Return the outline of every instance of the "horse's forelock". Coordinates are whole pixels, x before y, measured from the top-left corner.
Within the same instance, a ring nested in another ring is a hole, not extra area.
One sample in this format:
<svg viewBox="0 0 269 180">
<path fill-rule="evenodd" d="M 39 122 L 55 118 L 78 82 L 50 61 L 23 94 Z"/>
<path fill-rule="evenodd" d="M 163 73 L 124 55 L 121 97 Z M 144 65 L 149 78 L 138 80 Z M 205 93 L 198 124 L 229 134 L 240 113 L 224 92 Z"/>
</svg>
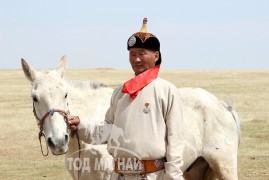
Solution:
<svg viewBox="0 0 269 180">
<path fill-rule="evenodd" d="M 42 71 L 38 71 L 38 76 L 33 83 L 36 84 L 40 84 L 46 82 L 44 81 L 57 82 L 61 82 L 61 78 L 62 79 L 59 73 L 55 70 L 40 70 Z"/>
</svg>

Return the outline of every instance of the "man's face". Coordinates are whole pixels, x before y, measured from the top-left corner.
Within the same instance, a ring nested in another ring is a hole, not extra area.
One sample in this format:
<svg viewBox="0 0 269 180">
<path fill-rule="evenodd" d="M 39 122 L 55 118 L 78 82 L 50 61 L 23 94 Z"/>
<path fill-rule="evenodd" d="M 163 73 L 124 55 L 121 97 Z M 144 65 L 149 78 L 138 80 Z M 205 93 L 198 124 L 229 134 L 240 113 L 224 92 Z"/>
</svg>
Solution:
<svg viewBox="0 0 269 180">
<path fill-rule="evenodd" d="M 157 50 L 156 52 L 149 50 L 141 48 L 131 48 L 129 52 L 129 60 L 133 70 L 135 73 L 135 75 L 138 75 L 143 72 L 155 66 L 156 61 L 159 59 L 159 53 Z"/>
</svg>

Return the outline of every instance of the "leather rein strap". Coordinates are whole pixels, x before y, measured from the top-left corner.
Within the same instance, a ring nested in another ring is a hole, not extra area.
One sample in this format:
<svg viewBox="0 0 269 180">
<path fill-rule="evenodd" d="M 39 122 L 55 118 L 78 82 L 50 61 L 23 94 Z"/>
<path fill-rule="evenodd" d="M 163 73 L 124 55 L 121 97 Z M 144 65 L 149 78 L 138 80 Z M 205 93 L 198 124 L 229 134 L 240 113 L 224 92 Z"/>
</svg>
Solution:
<svg viewBox="0 0 269 180">
<path fill-rule="evenodd" d="M 43 125 L 45 121 L 49 115 L 53 116 L 55 112 L 56 112 L 63 116 L 64 120 L 67 125 L 68 130 L 70 127 L 70 125 L 68 119 L 69 113 L 66 112 L 66 111 L 59 109 L 52 109 L 47 112 L 41 119 L 39 119 L 36 113 L 35 107 L 33 102 L 33 112 L 36 119 L 40 121 L 39 122 L 38 124 L 40 128 L 39 134 L 38 136 L 40 144 L 41 151 L 43 156 L 48 156 L 49 152 L 48 146 L 47 144 L 46 137 L 43 131 Z M 81 147 L 79 135 L 77 130 L 76 132 L 76 134 L 78 145 L 78 150 L 79 160 L 81 156 Z M 47 151 L 45 154 L 43 151 L 41 140 L 42 137 L 44 137 L 46 143 L 46 147 Z M 80 169 L 78 169 L 78 180 L 80 176 Z M 80 166 L 79 161 L 77 165 L 79 168 Z"/>
</svg>

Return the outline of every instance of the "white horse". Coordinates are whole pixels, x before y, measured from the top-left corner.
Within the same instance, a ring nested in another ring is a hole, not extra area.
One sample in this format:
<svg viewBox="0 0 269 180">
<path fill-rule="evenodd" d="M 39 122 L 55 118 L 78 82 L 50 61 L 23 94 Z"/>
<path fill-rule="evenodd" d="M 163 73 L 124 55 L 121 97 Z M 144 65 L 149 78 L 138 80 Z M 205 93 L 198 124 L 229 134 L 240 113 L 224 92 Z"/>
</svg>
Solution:
<svg viewBox="0 0 269 180">
<path fill-rule="evenodd" d="M 183 131 L 185 139 L 185 148 L 183 157 L 184 163 L 183 170 L 185 179 L 191 179 L 195 180 L 210 179 L 237 180 L 237 153 L 240 136 L 240 124 L 238 116 L 234 109 L 231 105 L 220 100 L 205 90 L 198 88 L 180 88 L 179 92 L 181 100 L 184 120 L 184 127 Z M 63 57 L 60 62 L 59 67 L 55 70 L 44 71 L 38 72 L 32 68 L 24 61 L 22 61 L 23 70 L 26 76 L 32 83 L 32 95 L 37 117 L 41 117 L 52 108 L 59 108 L 69 112 L 73 115 L 78 115 L 82 121 L 81 124 L 89 124 L 84 119 L 88 119 L 92 125 L 100 123 L 104 120 L 104 115 L 110 103 L 110 98 L 113 90 L 96 83 L 84 83 L 76 81 L 71 81 L 63 78 L 63 74 L 66 64 Z M 67 127 L 63 119 L 60 115 L 55 113 L 55 116 L 49 116 L 44 122 L 44 131 L 46 135 L 46 139 L 53 154 L 61 154 L 67 152 L 66 157 L 73 155 L 77 155 L 77 146 L 76 139 L 71 137 L 68 145 L 68 141 Z M 112 158 L 107 154 L 105 146 L 92 146 L 82 143 L 88 151 L 84 150 L 81 154 L 83 158 L 92 157 L 96 157 L 92 150 L 94 147 L 98 154 L 106 158 Z M 93 176 L 97 179 L 104 179 L 103 177 L 109 178 L 108 174 L 103 175 L 106 172 L 110 173 L 113 168 L 109 163 L 109 171 L 90 172 L 90 175 L 81 173 L 81 176 L 89 179 Z M 72 168 L 71 173 L 74 180 L 77 176 L 76 168 Z M 96 168 L 96 164 L 90 164 L 95 160 L 91 160 L 89 165 Z M 89 137 L 80 137 L 86 139 Z M 85 154 L 90 152 L 92 154 Z"/>
<path fill-rule="evenodd" d="M 93 123 L 98 123 L 104 120 L 105 113 L 108 108 L 113 89 L 105 86 L 104 84 L 92 82 L 83 82 L 71 80 L 63 78 L 63 73 L 66 68 L 66 62 L 64 56 L 60 62 L 58 68 L 51 70 L 44 70 L 38 71 L 28 65 L 26 61 L 22 59 L 22 67 L 26 77 L 32 84 L 31 96 L 33 100 L 34 111 L 37 119 L 37 123 L 39 123 L 46 113 L 47 114 L 42 125 L 47 144 L 53 154 L 58 155 L 65 154 L 65 164 L 73 179 L 77 179 L 81 180 L 86 179 L 90 179 L 94 180 L 99 179 L 110 179 L 110 175 L 113 168 L 112 164 L 104 166 L 104 160 L 109 163 L 113 163 L 113 158 L 108 154 L 106 145 L 93 145 L 87 144 L 82 141 L 78 143 L 77 136 L 68 134 L 67 125 L 64 118 L 65 115 L 75 115 L 81 117 L 81 121 L 87 119 Z M 58 114 L 57 110 L 62 110 Z M 55 113 L 52 112 L 54 109 Z"/>
</svg>

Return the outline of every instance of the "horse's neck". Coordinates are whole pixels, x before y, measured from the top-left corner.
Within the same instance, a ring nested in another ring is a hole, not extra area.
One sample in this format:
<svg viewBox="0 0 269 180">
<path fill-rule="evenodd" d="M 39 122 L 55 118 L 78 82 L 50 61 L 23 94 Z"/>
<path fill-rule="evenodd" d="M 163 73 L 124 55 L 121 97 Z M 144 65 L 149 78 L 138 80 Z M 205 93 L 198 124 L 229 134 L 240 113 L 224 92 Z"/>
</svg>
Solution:
<svg viewBox="0 0 269 180">
<path fill-rule="evenodd" d="M 84 88 L 74 87 L 74 85 L 69 83 L 70 82 L 66 81 L 68 86 L 68 99 L 70 114 L 75 116 L 79 116 L 81 120 L 83 120 L 87 119 L 96 121 L 98 118 L 98 121 L 103 121 L 105 116 L 105 114 L 109 106 L 110 102 L 110 100 L 113 90 L 114 89 L 106 87 L 96 88 Z"/>
<path fill-rule="evenodd" d="M 86 125 L 86 126 L 90 124 L 98 124 L 104 121 L 105 119 L 105 114 L 108 108 L 110 103 L 110 100 L 113 90 L 114 89 L 105 87 L 95 89 L 90 87 L 88 88 L 83 87 L 85 88 L 74 87 L 74 84 L 73 84 L 68 81 L 66 81 L 66 86 L 68 89 L 68 105 L 70 113 L 70 115 L 75 116 L 79 116 L 81 123 L 82 124 Z M 78 142 L 76 137 L 75 136 L 70 138 L 69 147 L 69 153 L 72 153 L 78 150 Z M 86 136 L 88 135 L 88 131 L 86 128 L 83 134 Z"/>
</svg>

